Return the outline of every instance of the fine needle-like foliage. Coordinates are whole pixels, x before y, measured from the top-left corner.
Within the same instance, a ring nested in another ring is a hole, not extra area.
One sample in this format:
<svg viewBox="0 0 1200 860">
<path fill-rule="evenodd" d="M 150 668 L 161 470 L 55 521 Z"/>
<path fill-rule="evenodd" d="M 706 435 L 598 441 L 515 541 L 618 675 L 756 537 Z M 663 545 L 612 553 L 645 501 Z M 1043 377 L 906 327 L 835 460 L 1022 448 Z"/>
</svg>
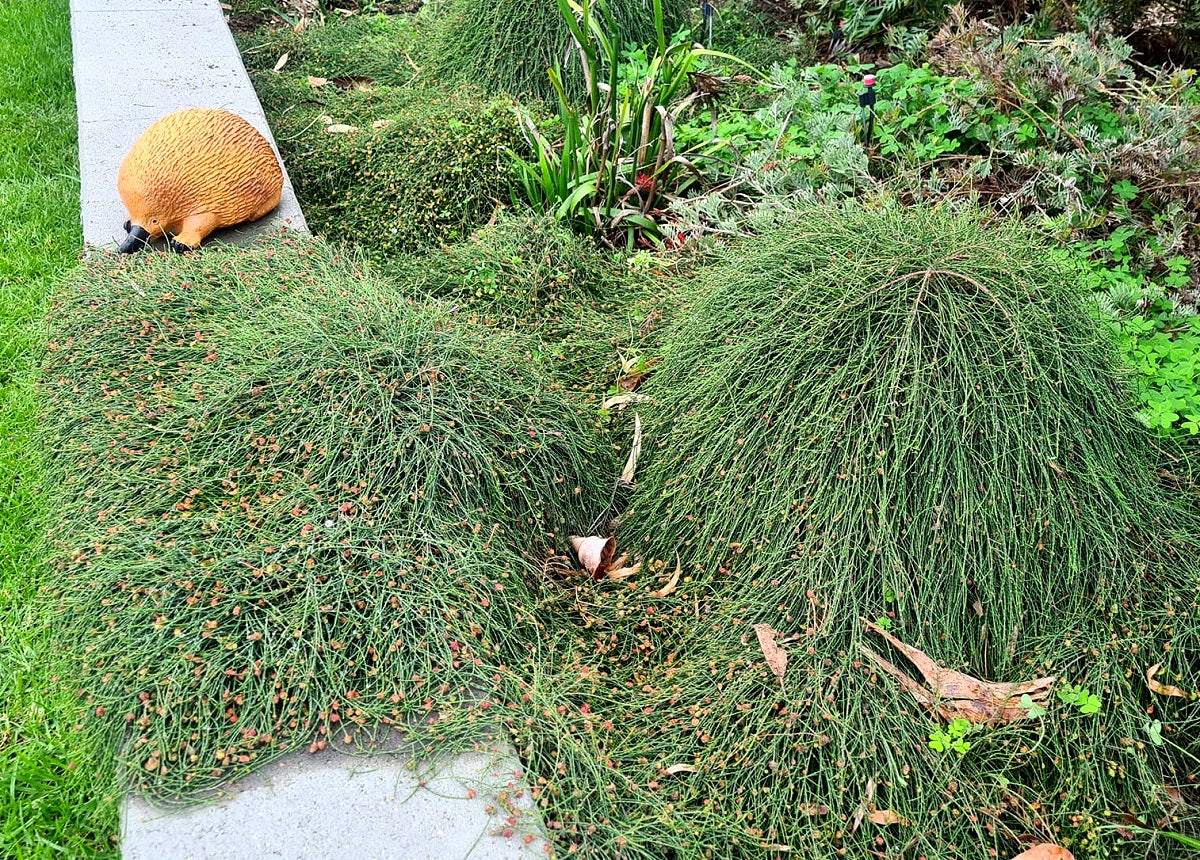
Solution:
<svg viewBox="0 0 1200 860">
<path fill-rule="evenodd" d="M 831 615 L 841 618 L 891 609 L 900 623 L 923 629 L 936 622 L 935 640 L 954 639 L 978 668 L 1006 667 L 1027 634 L 1046 620 L 1089 616 L 1098 593 L 1135 595 L 1148 578 L 1187 571 L 1197 521 L 1176 508 L 1153 480 L 1146 434 L 1131 416 L 1131 401 L 1109 343 L 1069 280 L 1019 225 L 944 210 L 848 209 L 806 213 L 793 224 L 730 256 L 668 339 L 667 360 L 646 391 L 654 396 L 643 486 L 629 520 L 648 556 L 671 561 L 676 554 L 713 589 L 737 600 L 747 581 L 775 581 L 780 599 L 798 598 L 832 580 L 846 585 L 826 591 Z"/>
<path fill-rule="evenodd" d="M 120 261 L 99 257 L 56 303 L 45 384 L 57 571 L 49 597 L 85 673 L 88 709 L 143 788 L 165 796 L 221 782 L 296 744 L 361 743 L 396 725 L 426 744 L 464 745 L 482 730 L 504 730 L 521 755 L 549 835 L 564 853 L 597 858 L 924 856 L 1012 856 L 1032 838 L 1062 844 L 1080 856 L 1175 857 L 1185 843 L 1144 835 L 1155 828 L 1194 838 L 1200 718 L 1200 521 L 1154 482 L 1145 436 L 1105 343 L 1068 277 L 1046 265 L 1045 249 L 1018 225 L 940 210 L 847 207 L 807 213 L 782 230 L 724 252 L 716 267 L 680 292 L 681 315 L 665 334 L 663 359 L 640 389 L 644 433 L 633 501 L 617 533 L 632 562 L 613 580 L 573 574 L 564 537 L 610 507 L 616 466 L 523 335 L 462 322 L 436 299 L 414 300 L 320 245 Z M 1054 679 L 986 722 L 954 718 L 911 693 L 920 665 L 878 630 L 953 669 L 993 683 Z"/>
<path fill-rule="evenodd" d="M 571 33 L 554 0 L 510 0 L 501 6 L 482 0 L 449 0 L 434 29 L 429 63 L 439 77 L 480 85 L 491 91 L 518 96 L 532 95 L 553 99 L 554 93 L 545 71 L 562 63 L 574 50 Z M 607 7 L 613 20 L 620 30 L 622 43 L 645 44 L 655 40 L 655 14 L 652 0 L 608 0 Z M 674 32 L 685 20 L 687 5 L 679 0 L 666 0 L 661 5 L 664 24 L 668 32 Z M 573 94 L 579 94 L 586 84 L 579 68 L 571 67 L 563 84 Z"/>
<path fill-rule="evenodd" d="M 225 779 L 321 732 L 356 738 L 357 725 L 422 723 L 472 696 L 499 664 L 520 659 L 538 627 L 522 577 L 526 557 L 565 540 L 565 531 L 582 527 L 599 498 L 588 479 L 604 484 L 612 472 L 583 415 L 547 387 L 545 369 L 517 337 L 460 327 L 434 300 L 417 301 L 316 243 L 251 251 L 210 250 L 194 258 L 93 259 L 55 302 L 43 391 L 56 576 L 48 590 L 67 640 L 83 654 L 89 707 L 121 749 L 121 759 L 148 790 L 167 795 Z"/>
<path fill-rule="evenodd" d="M 584 678 L 622 679 L 631 696 L 591 708 L 587 720 L 625 726 L 605 743 L 622 761 L 613 793 L 581 810 L 564 789 L 557 806 L 568 820 L 595 821 L 646 795 L 671 806 L 674 840 L 751 857 L 775 844 L 816 857 L 885 847 L 908 856 L 952 856 L 951 845 L 1009 852 L 1029 832 L 1092 851 L 1113 809 L 1145 821 L 1170 820 L 1197 777 L 1192 739 L 1200 725 L 1200 703 L 1150 692 L 1144 673 L 1158 662 L 1181 691 L 1200 689 L 1200 527 L 1195 512 L 1174 504 L 1154 481 L 1146 443 L 1107 345 L 1070 282 L 1049 266 L 1040 244 L 1016 224 L 943 211 L 852 208 L 808 212 L 786 228 L 730 253 L 697 289 L 690 309 L 668 335 L 663 367 L 642 390 L 651 396 L 636 495 L 621 536 L 655 575 L 638 590 L 608 585 L 579 607 L 591 631 L 578 640 Z M 912 675 L 907 661 L 861 623 L 871 618 L 946 665 L 995 682 L 1057 678 L 1050 704 L 1009 725 L 946 725 L 864 655 L 864 644 Z M 790 659 L 783 679 L 771 673 L 750 625 L 771 624 Z M 606 839 L 650 840 L 650 814 L 640 828 L 609 831 Z M 534 755 L 552 753 L 530 732 Z"/>
</svg>

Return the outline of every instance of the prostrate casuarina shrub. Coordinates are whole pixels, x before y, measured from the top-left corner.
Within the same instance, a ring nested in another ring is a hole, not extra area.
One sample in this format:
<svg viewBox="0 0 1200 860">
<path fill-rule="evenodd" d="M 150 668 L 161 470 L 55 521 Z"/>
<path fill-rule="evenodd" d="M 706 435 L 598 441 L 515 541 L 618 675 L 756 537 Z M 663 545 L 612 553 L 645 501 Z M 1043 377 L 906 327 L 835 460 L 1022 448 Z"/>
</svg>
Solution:
<svg viewBox="0 0 1200 860">
<path fill-rule="evenodd" d="M 303 77 L 277 78 L 267 73 L 257 76 L 255 82 L 311 227 L 325 237 L 356 243 L 369 257 L 377 260 L 466 237 L 471 230 L 485 223 L 500 201 L 509 201 L 512 181 L 510 150 L 520 150 L 514 110 L 504 99 L 486 99 L 470 89 L 452 92 L 398 88 L 367 84 L 344 91 L 329 83 L 314 89 Z"/>
<path fill-rule="evenodd" d="M 1180 570 L 1173 554 L 1197 524 L 1174 509 L 1153 479 L 1144 429 L 1132 418 L 1132 401 L 1110 341 L 1087 310 L 1079 291 L 1021 225 L 950 210 L 851 207 L 804 214 L 790 225 L 735 253 L 706 279 L 703 293 L 666 339 L 664 366 L 644 389 L 653 396 L 639 495 L 629 521 L 643 530 L 648 555 L 701 568 L 712 588 L 736 596 L 743 580 L 782 578 L 782 589 L 803 596 L 835 571 L 857 587 L 830 594 L 836 614 L 882 610 L 884 595 L 893 595 L 897 618 L 910 625 L 937 618 L 940 630 L 967 640 L 971 659 L 997 665 L 1045 611 L 1060 617 L 1090 612 L 1100 580 L 1125 595 L 1150 572 Z"/>
<path fill-rule="evenodd" d="M 437 73 L 444 78 L 480 85 L 492 92 L 520 95 L 533 94 L 552 100 L 555 95 L 546 71 L 560 64 L 564 70 L 564 85 L 576 95 L 584 90 L 584 81 L 570 31 L 555 0 L 513 0 L 500 6 L 480 0 L 449 0 L 435 33 L 432 62 Z M 651 0 L 609 0 L 606 7 L 619 27 L 618 43 L 644 45 L 655 41 L 654 15 Z M 673 33 L 685 20 L 687 6 L 678 0 L 666 0 L 663 5 L 667 34 Z"/>
<path fill-rule="evenodd" d="M 497 218 L 462 241 L 402 259 L 389 266 L 390 273 L 438 297 L 454 300 L 456 305 L 476 313 L 486 323 L 561 331 L 576 311 L 610 295 L 631 279 L 617 254 L 597 248 L 594 242 L 578 235 L 549 217 L 506 210 L 497 214 Z"/>
<path fill-rule="evenodd" d="M 90 704 L 101 723 L 126 739 L 122 758 L 150 791 L 166 794 L 229 777 L 299 742 L 361 724 L 426 722 L 432 711 L 449 711 L 485 684 L 497 665 L 522 659 L 539 624 L 522 575 L 546 547 L 566 546 L 565 532 L 585 526 L 616 472 L 594 439 L 587 417 L 547 387 L 546 369 L 519 337 L 456 324 L 444 305 L 399 291 L 317 242 L 246 251 L 213 249 L 193 258 L 152 255 L 133 261 L 94 257 L 55 301 L 43 384 L 56 575 L 52 591 L 68 639 L 82 647 Z"/>
<path fill-rule="evenodd" d="M 679 761 L 697 770 L 674 805 L 702 814 L 691 839 L 722 822 L 750 843 L 723 856 L 754 855 L 761 841 L 820 857 L 882 845 L 914 855 L 945 856 L 949 844 L 1010 850 L 1014 836 L 1037 829 L 1087 848 L 1112 809 L 1157 822 L 1174 809 L 1170 790 L 1195 791 L 1200 703 L 1150 693 L 1144 675 L 1156 663 L 1183 691 L 1200 688 L 1200 520 L 1155 484 L 1145 431 L 1137 422 L 1110 343 L 1041 244 L 1017 224 L 946 210 L 849 207 L 808 212 L 785 228 L 726 253 L 667 337 L 663 365 L 641 390 L 651 396 L 634 501 L 623 526 L 622 544 L 640 555 L 670 596 L 608 588 L 590 612 L 597 675 L 631 678 L 639 707 L 663 716 L 604 742 L 628 763 L 616 786 L 664 780 L 661 769 Z M 957 728 L 939 722 L 857 649 L 865 643 L 916 674 L 860 621 L 872 618 L 951 668 L 1000 682 L 1056 676 L 1050 709 L 1009 725 L 973 728 L 965 751 Z M 771 676 L 749 625 L 772 624 L 790 659 L 783 682 Z M 582 813 L 564 790 L 561 814 L 579 821 L 611 815 L 637 794 L 619 789 L 611 804 Z M 845 823 L 876 808 L 896 813 L 856 833 Z M 590 721 L 624 721 L 632 699 L 589 714 Z M 1016 796 L 1039 812 L 1006 811 Z"/>
</svg>

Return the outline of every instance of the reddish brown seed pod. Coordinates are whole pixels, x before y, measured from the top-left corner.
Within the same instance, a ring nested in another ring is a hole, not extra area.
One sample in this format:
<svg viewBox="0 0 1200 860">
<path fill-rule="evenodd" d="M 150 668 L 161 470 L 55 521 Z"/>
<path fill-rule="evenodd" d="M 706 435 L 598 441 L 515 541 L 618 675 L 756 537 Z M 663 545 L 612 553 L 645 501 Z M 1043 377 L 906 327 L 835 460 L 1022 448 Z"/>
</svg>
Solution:
<svg viewBox="0 0 1200 860">
<path fill-rule="evenodd" d="M 214 230 L 263 217 L 278 205 L 282 190 L 283 172 L 269 142 L 244 119 L 226 110 L 196 108 L 177 111 L 153 123 L 136 141 L 120 166 L 117 179 L 118 191 L 130 215 L 123 252 L 138 251 L 147 240 L 166 236 L 177 250 L 193 249 Z"/>
</svg>

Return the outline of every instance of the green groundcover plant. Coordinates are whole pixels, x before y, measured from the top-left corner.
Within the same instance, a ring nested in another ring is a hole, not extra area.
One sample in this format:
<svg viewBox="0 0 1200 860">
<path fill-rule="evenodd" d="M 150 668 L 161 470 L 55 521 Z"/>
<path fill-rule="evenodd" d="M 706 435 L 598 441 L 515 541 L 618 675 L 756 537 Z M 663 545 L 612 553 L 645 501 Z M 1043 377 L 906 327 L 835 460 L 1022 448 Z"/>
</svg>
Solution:
<svg viewBox="0 0 1200 860">
<path fill-rule="evenodd" d="M 672 586 L 669 600 L 614 590 L 590 611 L 616 630 L 611 646 L 653 705 L 690 718 L 686 749 L 669 755 L 704 772 L 711 803 L 689 809 L 734 817 L 764 842 L 822 856 L 879 838 L 889 849 L 945 857 L 950 844 L 1001 847 L 999 834 L 1037 830 L 1084 851 L 1095 849 L 1096 826 L 1116 809 L 1144 821 L 1168 819 L 1175 806 L 1168 789 L 1194 785 L 1198 704 L 1150 694 L 1143 675 L 1158 662 L 1189 691 L 1200 685 L 1200 519 L 1155 482 L 1147 439 L 1119 373 L 1115 350 L 1084 304 L 1078 285 L 1051 266 L 1047 248 L 1016 224 L 943 209 L 849 206 L 813 211 L 732 254 L 698 285 L 689 309 L 666 335 L 663 366 L 642 390 L 652 398 L 635 498 L 624 522 L 623 541 Z M 998 682 L 1056 676 L 1066 695 L 1087 690 L 1087 702 L 971 735 L 952 755 L 929 759 L 930 717 L 861 650 L 881 647 L 859 619 L 888 617 L 894 635 L 952 667 Z M 789 645 L 786 677 L 775 680 L 760 662 L 750 624 L 769 623 Z M 857 836 L 847 823 L 872 803 L 914 825 Z M 987 816 L 1019 797 L 1039 808 L 1037 821 L 1019 812 Z M 1145 714 L 1162 719 L 1163 747 L 1147 738 Z"/>
<path fill-rule="evenodd" d="M 1150 844 L 1125 819 L 1189 835 L 1196 825 L 1172 799 L 1194 793 L 1197 702 L 1150 692 L 1144 674 L 1185 691 L 1200 689 L 1196 516 L 1173 505 L 1149 477 L 1128 396 L 1112 376 L 1111 353 L 1070 284 L 1047 268 L 1036 241 L 1007 221 L 982 227 L 973 213 L 822 210 L 736 253 L 686 291 L 685 314 L 667 332 L 663 363 L 642 389 L 651 397 L 634 500 L 619 535 L 641 566 L 594 582 L 563 556 L 565 529 L 584 528 L 610 505 L 614 454 L 591 435 L 590 419 L 555 391 L 524 336 L 461 325 L 441 302 L 403 292 L 320 243 L 123 261 L 98 256 L 55 302 L 44 388 L 53 498 L 56 577 L 45 595 L 84 674 L 89 723 L 105 735 L 141 788 L 171 797 L 220 782 L 299 744 L 362 744 L 398 727 L 428 746 L 457 747 L 503 727 L 523 758 L 550 836 L 563 853 L 595 857 L 832 857 L 887 850 L 934 858 L 993 848 L 1003 857 L 1031 836 L 1062 842 L 1083 857 Z M 953 667 L 992 680 L 1058 679 L 1017 721 L 967 728 L 928 711 L 865 655 L 866 646 L 907 667 L 859 618 L 886 618 L 889 632 Z M 769 669 L 754 625 L 770 624 L 787 666 Z"/>
<path fill-rule="evenodd" d="M 539 331 L 551 337 L 568 334 L 578 320 L 576 312 L 617 292 L 633 279 L 618 255 L 604 250 L 550 218 L 527 211 L 505 210 L 462 242 L 447 245 L 395 261 L 387 270 L 430 294 L 455 301 L 456 306 L 475 313 L 482 322 Z"/>
<path fill-rule="evenodd" d="M 512 105 L 503 99 L 485 99 L 475 90 L 412 89 L 361 82 L 344 90 L 330 81 L 315 88 L 305 76 L 280 77 L 268 71 L 254 77 L 261 101 L 273 120 L 274 130 L 308 220 L 315 231 L 332 240 L 352 242 L 375 261 L 466 237 L 471 230 L 486 223 L 501 201 L 509 201 L 512 182 L 509 152 L 522 150 Z"/>
<path fill-rule="evenodd" d="M 151 255 L 130 262 L 97 255 L 55 300 L 43 385 L 55 576 L 46 590 L 63 631 L 86 671 L 87 704 L 135 781 L 164 796 L 226 779 L 294 745 L 359 725 L 424 723 L 436 708 L 454 708 L 503 664 L 521 660 L 539 625 L 523 574 L 542 548 L 565 544 L 565 533 L 585 527 L 613 470 L 582 412 L 548 388 L 546 369 L 517 336 L 456 324 L 445 305 L 400 291 L 322 244 L 281 243 L 251 251 L 212 249 L 191 259 Z"/>
</svg>

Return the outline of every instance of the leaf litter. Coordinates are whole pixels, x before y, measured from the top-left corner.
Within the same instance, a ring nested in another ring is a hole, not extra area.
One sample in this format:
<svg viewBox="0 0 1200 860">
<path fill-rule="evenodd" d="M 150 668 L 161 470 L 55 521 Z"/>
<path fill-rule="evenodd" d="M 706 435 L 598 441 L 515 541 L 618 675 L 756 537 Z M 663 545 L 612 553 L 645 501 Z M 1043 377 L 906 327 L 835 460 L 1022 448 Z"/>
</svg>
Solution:
<svg viewBox="0 0 1200 860">
<path fill-rule="evenodd" d="M 921 704 L 929 708 L 948 722 L 961 718 L 975 724 L 993 725 L 1012 722 L 1028 717 L 1030 711 L 1020 705 L 1024 696 L 1037 705 L 1044 704 L 1056 679 L 1052 677 L 1043 677 L 1030 682 L 1005 683 L 984 681 L 969 675 L 939 666 L 922 651 L 906 644 L 871 621 L 862 618 L 864 628 L 883 637 L 917 667 L 924 679 L 924 686 L 864 644 L 858 643 L 859 651 L 894 679 Z"/>
</svg>

